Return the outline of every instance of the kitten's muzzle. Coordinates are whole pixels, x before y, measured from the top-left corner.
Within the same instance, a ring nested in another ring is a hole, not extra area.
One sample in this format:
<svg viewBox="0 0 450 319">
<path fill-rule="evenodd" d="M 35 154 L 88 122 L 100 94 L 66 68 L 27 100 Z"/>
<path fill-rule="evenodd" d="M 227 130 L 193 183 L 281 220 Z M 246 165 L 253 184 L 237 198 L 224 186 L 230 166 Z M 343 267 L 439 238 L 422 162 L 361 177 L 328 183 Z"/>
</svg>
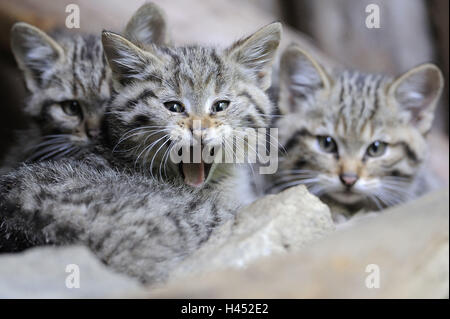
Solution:
<svg viewBox="0 0 450 319">
<path fill-rule="evenodd" d="M 344 173 L 339 175 L 339 178 L 341 182 L 345 187 L 350 188 L 356 183 L 359 178 L 359 177 L 357 174 L 353 173 Z"/>
</svg>

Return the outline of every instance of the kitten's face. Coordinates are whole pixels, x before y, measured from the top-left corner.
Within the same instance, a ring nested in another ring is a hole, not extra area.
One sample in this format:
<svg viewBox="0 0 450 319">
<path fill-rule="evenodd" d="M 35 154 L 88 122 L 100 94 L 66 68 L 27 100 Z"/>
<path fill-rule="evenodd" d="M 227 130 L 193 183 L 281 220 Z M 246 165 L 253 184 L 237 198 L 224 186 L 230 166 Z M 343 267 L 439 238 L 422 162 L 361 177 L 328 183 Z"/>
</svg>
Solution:
<svg viewBox="0 0 450 319">
<path fill-rule="evenodd" d="M 430 127 L 435 103 L 439 96 L 442 86 L 442 78 L 438 69 L 431 65 L 423 65 L 413 70 L 396 80 L 380 76 L 366 75 L 356 72 L 344 72 L 331 76 L 325 73 L 316 62 L 302 52 L 295 51 L 285 54 L 282 65 L 285 69 L 280 100 L 280 108 L 287 116 L 280 119 L 277 124 L 280 129 L 280 139 L 287 151 L 280 165 L 280 170 L 276 178 L 277 187 L 282 188 L 304 183 L 316 195 L 329 197 L 343 205 L 350 205 L 369 200 L 379 207 L 392 205 L 407 199 L 410 195 L 408 191 L 426 154 L 426 146 L 425 135 Z"/>
<path fill-rule="evenodd" d="M 31 94 L 25 112 L 37 122 L 44 138 L 43 142 L 37 145 L 30 159 L 34 160 L 59 157 L 71 154 L 87 147 L 97 140 L 100 133 L 100 128 L 106 105 L 110 99 L 111 87 L 111 72 L 103 52 L 103 48 L 100 37 L 92 35 L 79 35 L 57 34 L 52 38 L 38 29 L 25 23 L 17 23 L 12 30 L 12 48 L 20 68 L 24 72 L 26 84 Z M 128 24 L 125 30 L 126 37 L 132 37 L 134 41 L 145 43 L 155 40 L 161 42 L 166 41 L 165 22 L 161 11 L 154 4 L 145 4 L 137 11 Z"/>
<path fill-rule="evenodd" d="M 43 133 L 47 135 L 58 135 L 67 139 L 69 143 L 79 147 L 83 147 L 96 140 L 100 132 L 100 126 L 106 105 L 110 97 L 111 73 L 104 58 L 101 40 L 95 36 L 87 35 L 61 38 L 58 42 L 64 52 L 63 57 L 54 64 L 52 68 L 45 73 L 45 77 L 41 76 L 39 89 L 32 92 L 26 111 L 30 112 L 38 121 Z"/>
<path fill-rule="evenodd" d="M 57 34 L 54 39 L 37 29 L 27 24 L 20 23 L 15 25 L 12 31 L 12 47 L 20 68 L 23 70 L 27 87 L 31 93 L 25 111 L 29 115 L 37 122 L 44 138 L 43 142 L 36 146 L 36 153 L 32 155 L 34 159 L 48 158 L 74 152 L 88 145 L 98 137 L 100 130 L 100 125 L 104 112 L 106 104 L 110 97 L 111 72 L 104 57 L 100 38 L 90 35 L 76 35 L 72 36 Z"/>
<path fill-rule="evenodd" d="M 159 177 L 170 174 L 183 178 L 186 184 L 197 187 L 202 186 L 210 175 L 211 166 L 202 159 L 199 163 L 173 163 L 169 155 L 172 149 L 178 149 L 183 146 L 192 147 L 199 146 L 202 150 L 232 142 L 229 137 L 246 127 L 263 127 L 267 125 L 266 116 L 271 113 L 272 107 L 265 93 L 269 83 L 269 65 L 278 45 L 280 34 L 280 24 L 273 24 L 259 31 L 250 37 L 235 44 L 227 50 L 194 46 L 173 48 L 152 46 L 143 50 L 132 45 L 116 35 L 108 33 L 104 34 L 105 51 L 115 74 L 117 93 L 111 107 L 110 127 L 115 151 Z M 259 49 L 259 56 L 254 54 L 254 49 Z"/>
</svg>

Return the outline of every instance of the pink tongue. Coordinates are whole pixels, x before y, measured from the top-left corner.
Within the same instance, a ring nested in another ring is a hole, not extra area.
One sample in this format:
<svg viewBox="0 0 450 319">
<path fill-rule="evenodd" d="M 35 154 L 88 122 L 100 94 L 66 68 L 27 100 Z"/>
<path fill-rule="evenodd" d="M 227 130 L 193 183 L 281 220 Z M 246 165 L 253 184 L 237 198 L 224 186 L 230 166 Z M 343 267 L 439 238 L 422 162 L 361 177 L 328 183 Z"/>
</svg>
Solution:
<svg viewBox="0 0 450 319">
<path fill-rule="evenodd" d="M 185 179 L 184 178 L 185 183 L 191 186 L 198 187 L 202 185 L 205 179 L 205 174 L 204 163 L 202 162 L 200 163 L 182 163 L 182 168 Z"/>
</svg>

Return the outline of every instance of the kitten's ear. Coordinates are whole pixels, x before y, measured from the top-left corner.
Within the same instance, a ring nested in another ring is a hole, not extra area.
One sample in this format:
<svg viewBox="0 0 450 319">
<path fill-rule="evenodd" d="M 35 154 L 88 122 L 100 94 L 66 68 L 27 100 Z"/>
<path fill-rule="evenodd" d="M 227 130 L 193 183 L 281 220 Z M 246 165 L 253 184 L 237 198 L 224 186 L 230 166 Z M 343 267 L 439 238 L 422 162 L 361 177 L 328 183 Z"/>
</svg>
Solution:
<svg viewBox="0 0 450 319">
<path fill-rule="evenodd" d="M 272 63 L 281 39 L 282 28 L 281 23 L 276 22 L 268 25 L 262 28 L 250 36 L 234 43 L 227 51 L 228 56 L 236 62 L 251 72 L 253 76 L 257 79 L 259 86 L 264 90 L 268 89 L 271 83 L 271 65 Z"/>
<path fill-rule="evenodd" d="M 153 43 L 160 44 L 165 44 L 169 43 L 168 36 L 166 18 L 165 13 L 156 5 L 152 3 L 146 3 L 139 8 L 129 21 L 124 32 L 125 37 L 131 41 L 138 44 L 149 44 Z"/>
<path fill-rule="evenodd" d="M 112 71 L 115 84 L 124 85 L 134 80 L 143 80 L 145 77 L 145 70 L 147 66 L 157 63 L 161 63 L 159 59 L 149 51 L 144 51 L 123 37 L 117 34 L 111 32 L 103 31 L 102 34 L 102 41 L 104 52 Z"/>
<path fill-rule="evenodd" d="M 292 43 L 285 51 L 282 56 L 280 64 L 280 76 L 281 85 L 285 85 L 290 95 L 301 98 L 305 98 L 315 93 L 319 90 L 324 90 L 329 91 L 331 83 L 331 81 L 325 70 L 320 65 L 310 54 L 301 49 L 296 45 Z"/>
<path fill-rule="evenodd" d="M 45 33 L 37 28 L 26 23 L 20 22 L 13 25 L 11 32 L 11 48 L 19 67 L 24 73 L 27 88 L 31 91 L 38 89 L 41 81 L 50 73 L 56 64 L 62 62 L 64 56 L 64 52 L 61 46 Z"/>
<path fill-rule="evenodd" d="M 410 70 L 396 79 L 390 86 L 388 90 L 388 97 L 402 110 L 406 111 L 410 118 L 411 123 L 417 127 L 423 135 L 430 130 L 434 116 L 435 107 L 440 97 L 444 83 L 443 76 L 439 68 L 432 64 L 427 63 L 418 66 Z"/>
</svg>

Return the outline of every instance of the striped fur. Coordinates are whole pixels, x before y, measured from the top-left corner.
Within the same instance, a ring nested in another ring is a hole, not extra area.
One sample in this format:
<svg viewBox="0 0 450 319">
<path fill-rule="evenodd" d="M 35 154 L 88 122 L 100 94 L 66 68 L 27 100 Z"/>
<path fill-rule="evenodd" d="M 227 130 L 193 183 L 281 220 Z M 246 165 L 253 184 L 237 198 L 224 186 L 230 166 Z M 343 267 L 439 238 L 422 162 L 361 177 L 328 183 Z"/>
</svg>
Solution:
<svg viewBox="0 0 450 319">
<path fill-rule="evenodd" d="M 267 54 L 274 55 L 281 36 L 281 25 L 273 24 L 262 29 L 252 36 L 226 50 L 194 46 L 174 48 L 152 45 L 144 51 L 119 36 L 106 33 L 103 40 L 115 80 L 115 95 L 105 122 L 105 139 L 100 139 L 94 149 L 81 160 L 70 158 L 63 161 L 47 161 L 23 165 L 0 179 L 0 252 L 19 251 L 32 246 L 49 244 L 60 245 L 79 243 L 86 245 L 109 266 L 152 284 L 164 281 L 172 268 L 206 241 L 217 226 L 232 218 L 239 207 L 249 201 L 250 187 L 245 175 L 234 169 L 232 164 L 227 164 L 226 172 L 218 179 L 216 169 L 215 177 L 200 187 L 189 186 L 181 179 L 178 171 L 174 172 L 171 180 L 158 181 L 146 170 L 141 171 L 134 165 L 139 158 L 138 154 L 128 149 L 137 146 L 148 147 L 152 145 L 150 139 L 140 138 L 115 152 L 121 137 L 132 129 L 144 129 L 150 124 L 172 129 L 174 134 L 185 134 L 191 116 L 201 117 L 204 123 L 207 118 L 211 125 L 220 122 L 233 128 L 248 124 L 244 118 L 252 116 L 263 125 L 266 120 L 255 110 L 259 108 L 268 115 L 272 110 L 264 91 L 268 84 L 265 72 L 270 63 Z M 211 100 L 227 97 L 232 102 L 221 116 L 210 113 Z M 173 115 L 162 104 L 175 98 L 182 100 L 187 108 L 186 114 Z M 253 54 L 254 50 L 265 52 L 263 64 Z M 122 54 L 130 47 L 133 51 Z M 142 65 L 130 65 L 141 61 Z"/>
<path fill-rule="evenodd" d="M 11 168 L 24 161 L 34 161 L 52 159 L 71 156 L 89 149 L 98 137 L 102 120 L 107 102 L 110 98 L 111 84 L 111 72 L 104 56 L 101 42 L 98 36 L 82 34 L 70 35 L 61 32 L 55 33 L 51 37 L 34 27 L 24 23 L 17 23 L 11 31 L 13 51 L 19 66 L 24 75 L 26 85 L 30 93 L 24 111 L 29 118 L 29 129 L 17 132 L 16 142 L 3 163 L 6 168 Z"/>
<path fill-rule="evenodd" d="M 139 167 L 161 180 L 182 178 L 178 164 L 173 164 L 168 155 L 171 150 L 184 146 L 195 145 L 195 140 L 192 131 L 194 121 L 198 119 L 202 127 L 202 142 L 205 147 L 224 146 L 226 152 L 234 152 L 232 137 L 241 135 L 246 127 L 267 127 L 274 108 L 265 92 L 270 78 L 270 65 L 279 41 L 280 33 L 280 25 L 275 23 L 262 29 L 246 39 L 237 42 L 227 49 L 195 46 L 175 47 L 153 46 L 139 47 L 112 33 L 104 33 L 103 40 L 105 51 L 113 71 L 115 94 L 106 120 L 109 124 L 109 143 L 116 156 L 133 167 Z M 229 173 L 235 166 L 226 164 L 213 164 L 208 179 L 211 183 Z M 171 101 L 178 101 L 186 109 L 180 113 L 171 112 L 163 104 Z M 229 107 L 220 112 L 214 112 L 212 108 L 215 103 L 221 100 L 229 101 Z"/>
<path fill-rule="evenodd" d="M 17 23 L 11 30 L 12 49 L 17 62 L 24 75 L 26 86 L 30 93 L 24 112 L 30 119 L 30 128 L 24 131 L 17 132 L 17 140 L 15 146 L 11 149 L 4 162 L 5 170 L 25 161 L 29 162 L 73 156 L 88 151 L 98 138 L 105 109 L 111 95 L 111 72 L 104 55 L 100 36 L 85 34 L 72 34 L 65 32 L 55 32 L 49 35 L 34 27 L 25 23 Z M 153 4 L 145 4 L 133 15 L 124 32 L 129 37 L 138 43 L 167 43 L 166 25 L 163 12 Z M 79 106 L 69 107 L 75 101 Z"/>
<path fill-rule="evenodd" d="M 154 284 L 165 280 L 170 270 L 179 262 L 209 238 L 215 227 L 223 222 L 232 218 L 239 205 L 235 198 L 241 185 L 230 183 L 222 183 L 220 187 L 196 189 L 183 185 L 158 183 L 139 174 L 130 174 L 99 165 L 98 158 L 87 156 L 82 162 L 69 159 L 63 162 L 44 161 L 26 165 L 0 179 L 0 252 L 13 252 L 40 245 L 52 245 L 85 244 L 106 264 L 115 270 L 138 278 L 144 282 Z"/>
<path fill-rule="evenodd" d="M 281 64 L 279 107 L 283 116 L 277 120 L 280 142 L 288 153 L 281 158 L 278 174 L 271 179 L 272 192 L 299 184 L 306 184 L 311 191 L 329 203 L 341 205 L 351 212 L 364 208 L 380 208 L 400 203 L 425 191 L 423 168 L 427 155 L 425 138 L 431 126 L 435 106 L 440 96 L 443 84 L 442 75 L 436 66 L 429 64 L 419 66 L 395 79 L 385 76 L 346 70 L 333 70 L 328 72 L 307 53 L 293 45 L 284 52 Z M 336 150 L 332 149 L 326 141 L 327 135 L 336 142 Z M 387 143 L 377 149 L 380 153 L 374 152 L 373 142 Z"/>
</svg>

